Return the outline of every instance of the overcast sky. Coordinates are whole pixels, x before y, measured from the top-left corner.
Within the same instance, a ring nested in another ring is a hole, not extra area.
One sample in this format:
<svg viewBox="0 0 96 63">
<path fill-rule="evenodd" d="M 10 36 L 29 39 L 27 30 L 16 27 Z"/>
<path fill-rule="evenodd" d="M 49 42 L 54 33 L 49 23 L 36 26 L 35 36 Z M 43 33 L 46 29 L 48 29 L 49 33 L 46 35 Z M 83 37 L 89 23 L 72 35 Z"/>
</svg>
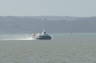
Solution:
<svg viewBox="0 0 96 63">
<path fill-rule="evenodd" d="M 85 17 L 96 16 L 96 0 L 0 0 L 0 16 L 70 16 Z"/>
</svg>

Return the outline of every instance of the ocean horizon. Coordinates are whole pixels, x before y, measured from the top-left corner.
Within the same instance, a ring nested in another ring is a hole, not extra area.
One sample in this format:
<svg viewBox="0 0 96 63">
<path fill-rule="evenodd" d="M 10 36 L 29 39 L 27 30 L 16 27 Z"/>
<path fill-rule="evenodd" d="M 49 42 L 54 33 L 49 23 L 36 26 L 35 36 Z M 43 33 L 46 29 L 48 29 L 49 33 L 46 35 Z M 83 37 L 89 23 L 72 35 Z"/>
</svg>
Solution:
<svg viewBox="0 0 96 63">
<path fill-rule="evenodd" d="M 64 38 L 92 38 L 96 37 L 96 33 L 48 33 L 52 36 L 53 40 L 56 40 L 61 39 L 62 40 Z M 13 34 L 10 33 L 8 34 L 0 34 L 0 40 L 32 40 L 32 33 L 21 33 L 23 34 L 19 33 L 11 33 Z"/>
</svg>

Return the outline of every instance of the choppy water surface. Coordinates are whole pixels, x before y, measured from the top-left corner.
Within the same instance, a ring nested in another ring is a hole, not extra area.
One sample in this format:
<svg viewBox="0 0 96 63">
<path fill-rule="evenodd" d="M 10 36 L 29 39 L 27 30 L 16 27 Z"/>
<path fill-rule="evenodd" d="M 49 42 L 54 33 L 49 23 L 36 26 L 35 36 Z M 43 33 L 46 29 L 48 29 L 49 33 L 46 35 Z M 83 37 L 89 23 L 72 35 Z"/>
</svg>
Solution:
<svg viewBox="0 0 96 63">
<path fill-rule="evenodd" d="M 57 39 L 51 40 L 45 41 L 47 40 L 40 40 L 42 41 L 38 40 L 1 40 L 0 43 L 0 63 L 96 63 L 96 39 L 95 35 L 94 37 L 88 37 L 82 36 L 84 37 L 80 36 L 79 37 L 73 36 L 75 37 L 70 36 L 64 37 L 66 36 L 62 36 L 62 37 Z"/>
</svg>

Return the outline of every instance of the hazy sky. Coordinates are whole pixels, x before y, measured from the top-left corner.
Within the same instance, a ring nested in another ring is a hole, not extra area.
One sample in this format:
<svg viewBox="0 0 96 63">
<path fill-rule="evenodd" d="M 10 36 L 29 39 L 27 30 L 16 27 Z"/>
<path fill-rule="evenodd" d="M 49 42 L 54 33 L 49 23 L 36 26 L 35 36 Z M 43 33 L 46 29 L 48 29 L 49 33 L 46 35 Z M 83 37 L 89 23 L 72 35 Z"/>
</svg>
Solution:
<svg viewBox="0 0 96 63">
<path fill-rule="evenodd" d="M 96 16 L 96 0 L 0 0 L 0 16 L 45 16 L 43 15 L 50 16 L 74 16 L 83 17 Z"/>
</svg>

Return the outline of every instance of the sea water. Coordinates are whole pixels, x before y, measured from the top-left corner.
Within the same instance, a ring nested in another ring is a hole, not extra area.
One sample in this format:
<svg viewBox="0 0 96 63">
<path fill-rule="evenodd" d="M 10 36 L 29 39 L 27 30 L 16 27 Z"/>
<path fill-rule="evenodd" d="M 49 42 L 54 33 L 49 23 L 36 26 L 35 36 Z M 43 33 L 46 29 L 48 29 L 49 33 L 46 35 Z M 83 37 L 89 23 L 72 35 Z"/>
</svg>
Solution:
<svg viewBox="0 0 96 63">
<path fill-rule="evenodd" d="M 0 38 L 1 39 L 0 42 L 0 63 L 96 63 L 96 33 L 71 33 L 73 34 L 67 33 L 63 33 L 65 34 L 53 34 L 54 39 L 50 40 L 33 40 L 31 39 L 31 35 L 29 34 L 20 34 L 22 35 L 18 34 L 14 35 L 15 34 L 9 35 L 1 35 Z"/>
</svg>

